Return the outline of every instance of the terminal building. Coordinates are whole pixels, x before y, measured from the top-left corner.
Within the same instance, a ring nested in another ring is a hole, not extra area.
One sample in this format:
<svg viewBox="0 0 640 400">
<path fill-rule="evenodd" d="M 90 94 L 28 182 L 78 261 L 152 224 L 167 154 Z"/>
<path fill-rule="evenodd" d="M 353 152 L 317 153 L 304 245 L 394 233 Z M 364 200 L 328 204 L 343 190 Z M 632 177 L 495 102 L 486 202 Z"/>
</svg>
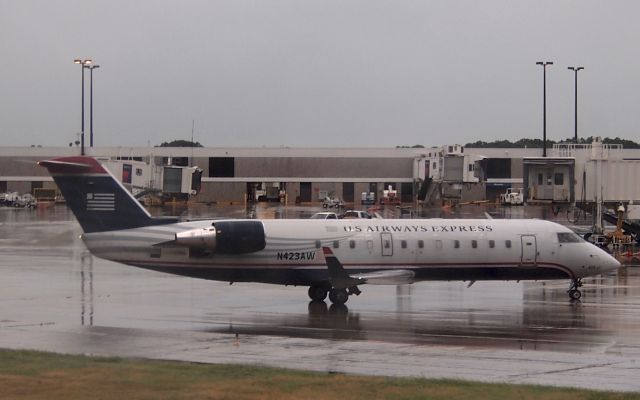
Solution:
<svg viewBox="0 0 640 400">
<path fill-rule="evenodd" d="M 403 204 L 435 204 L 496 199 L 509 188 L 523 188 L 526 203 L 617 202 L 640 202 L 640 186 L 633 181 L 640 174 L 640 149 L 624 149 L 619 145 L 606 145 L 597 141 L 588 145 L 556 145 L 548 152 L 550 157 L 541 157 L 541 148 L 468 148 L 458 145 L 449 145 L 427 148 L 291 148 L 115 147 L 86 148 L 86 154 L 101 159 L 115 176 L 134 190 L 153 188 L 166 189 L 169 184 L 181 191 L 191 195 L 191 201 L 207 203 L 230 203 L 239 204 L 249 201 L 280 201 L 287 204 L 320 202 L 327 196 L 340 198 L 347 203 L 380 202 L 391 189 Z M 0 151 L 0 192 L 32 193 L 39 188 L 55 188 L 53 181 L 44 169 L 37 166 L 36 161 L 49 158 L 80 155 L 78 147 L 2 147 Z M 187 175 L 194 173 L 199 176 L 186 179 Z"/>
</svg>

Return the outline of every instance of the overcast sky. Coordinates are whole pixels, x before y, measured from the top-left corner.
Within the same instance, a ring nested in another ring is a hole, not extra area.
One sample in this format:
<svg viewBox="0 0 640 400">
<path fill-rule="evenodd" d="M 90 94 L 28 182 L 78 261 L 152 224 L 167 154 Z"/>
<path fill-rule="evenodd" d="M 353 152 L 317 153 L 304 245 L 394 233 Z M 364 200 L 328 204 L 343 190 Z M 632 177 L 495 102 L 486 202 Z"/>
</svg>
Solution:
<svg viewBox="0 0 640 400">
<path fill-rule="evenodd" d="M 617 136 L 638 141 L 640 116 L 640 1 L 476 1 L 387 1 L 365 0 L 216 1 L 116 0 L 100 1 L 0 0 L 0 135 L 3 145 L 67 146 L 80 132 L 81 67 L 72 63 L 75 58 L 92 58 L 101 68 L 94 70 L 94 129 L 96 146 L 147 146 L 175 139 L 190 139 L 193 119 L 195 123 L 195 140 L 207 146 L 373 146 L 465 144 L 469 141 L 542 137 L 542 69 L 535 61 L 554 61 L 547 69 L 547 135 L 557 141 L 574 135 L 574 76 L 567 66 L 585 66 L 579 74 L 579 135 Z M 88 74 L 86 70 L 87 119 L 85 129 L 88 144 Z"/>
</svg>

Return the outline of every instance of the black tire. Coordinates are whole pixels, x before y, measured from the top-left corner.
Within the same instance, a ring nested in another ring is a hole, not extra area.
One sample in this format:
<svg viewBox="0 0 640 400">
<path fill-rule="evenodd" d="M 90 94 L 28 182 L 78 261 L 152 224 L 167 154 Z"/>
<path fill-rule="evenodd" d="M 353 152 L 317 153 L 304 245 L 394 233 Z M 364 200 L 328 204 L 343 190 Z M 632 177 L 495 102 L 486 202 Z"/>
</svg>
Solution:
<svg viewBox="0 0 640 400">
<path fill-rule="evenodd" d="M 581 297 L 581 291 L 579 290 L 570 290 L 569 292 L 569 296 L 570 296 L 572 300 L 579 300 Z"/>
<path fill-rule="evenodd" d="M 314 301 L 323 301 L 326 299 L 327 295 L 328 292 L 326 288 L 322 286 L 310 286 L 308 292 L 309 297 Z"/>
<path fill-rule="evenodd" d="M 329 293 L 329 298 L 332 303 L 337 304 L 343 304 L 347 302 L 349 297 L 348 292 L 344 289 L 337 289 L 333 288 Z"/>
</svg>

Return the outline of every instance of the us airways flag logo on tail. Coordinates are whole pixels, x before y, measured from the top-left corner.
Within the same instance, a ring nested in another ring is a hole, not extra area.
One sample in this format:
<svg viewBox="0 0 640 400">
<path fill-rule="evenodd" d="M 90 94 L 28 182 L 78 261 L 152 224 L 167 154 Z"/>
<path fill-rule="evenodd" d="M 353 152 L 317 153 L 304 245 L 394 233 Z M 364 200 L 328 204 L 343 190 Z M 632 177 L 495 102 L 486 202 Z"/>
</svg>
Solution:
<svg viewBox="0 0 640 400">
<path fill-rule="evenodd" d="M 86 198 L 86 211 L 115 211 L 115 193 L 87 193 Z"/>
</svg>

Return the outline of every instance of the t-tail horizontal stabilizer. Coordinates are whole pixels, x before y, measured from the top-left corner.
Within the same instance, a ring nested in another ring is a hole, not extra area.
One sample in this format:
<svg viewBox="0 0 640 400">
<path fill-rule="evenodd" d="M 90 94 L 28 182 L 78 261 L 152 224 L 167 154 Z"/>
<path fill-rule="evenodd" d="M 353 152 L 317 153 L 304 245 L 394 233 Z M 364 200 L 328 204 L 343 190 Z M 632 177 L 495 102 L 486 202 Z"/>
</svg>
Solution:
<svg viewBox="0 0 640 400">
<path fill-rule="evenodd" d="M 346 288 L 363 284 L 394 285 L 409 284 L 414 282 L 415 274 L 413 271 L 404 269 L 384 270 L 349 275 L 346 271 L 341 263 L 333 253 L 331 249 L 327 247 L 323 247 L 323 251 L 327 264 L 332 285 L 337 288 Z"/>
</svg>

